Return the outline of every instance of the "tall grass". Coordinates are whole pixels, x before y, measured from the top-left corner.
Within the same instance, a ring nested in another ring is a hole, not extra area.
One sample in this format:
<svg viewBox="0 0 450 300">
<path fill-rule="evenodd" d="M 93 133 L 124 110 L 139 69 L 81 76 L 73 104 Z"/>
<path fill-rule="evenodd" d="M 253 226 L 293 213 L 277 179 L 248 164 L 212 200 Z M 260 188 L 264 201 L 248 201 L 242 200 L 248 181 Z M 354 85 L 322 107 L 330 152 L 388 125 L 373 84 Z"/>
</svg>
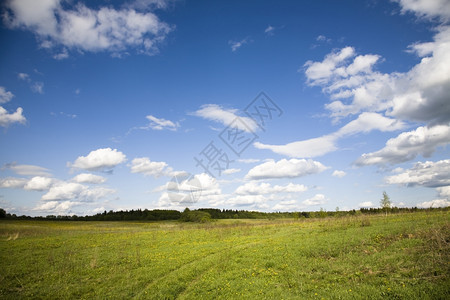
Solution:
<svg viewBox="0 0 450 300">
<path fill-rule="evenodd" d="M 204 224 L 192 224 L 173 222 L 98 222 L 0 221 L 0 299 L 43 298 L 121 299 L 127 298 L 174 299 L 357 299 L 448 299 L 450 295 L 449 268 L 450 216 L 448 212 L 419 213 L 382 216 L 358 216 L 338 218 L 285 220 L 226 220 Z"/>
</svg>

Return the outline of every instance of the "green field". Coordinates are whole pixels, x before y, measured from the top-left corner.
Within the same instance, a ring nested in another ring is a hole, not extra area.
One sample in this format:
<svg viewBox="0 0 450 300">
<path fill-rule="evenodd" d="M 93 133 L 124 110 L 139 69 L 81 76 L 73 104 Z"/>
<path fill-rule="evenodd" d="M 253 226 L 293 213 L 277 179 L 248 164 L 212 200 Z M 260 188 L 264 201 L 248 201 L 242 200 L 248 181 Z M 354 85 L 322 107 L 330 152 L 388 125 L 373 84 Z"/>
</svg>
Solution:
<svg viewBox="0 0 450 300">
<path fill-rule="evenodd" d="M 73 299 L 111 298 L 116 299 L 140 298 L 161 299 L 384 299 L 450 299 L 450 250 L 450 212 L 437 211 L 392 215 L 359 216 L 338 218 L 283 220 L 225 220 L 204 224 L 172 222 L 92 222 L 56 221 L 24 221 L 0 220 L 0 299 L 32 298 Z"/>
</svg>

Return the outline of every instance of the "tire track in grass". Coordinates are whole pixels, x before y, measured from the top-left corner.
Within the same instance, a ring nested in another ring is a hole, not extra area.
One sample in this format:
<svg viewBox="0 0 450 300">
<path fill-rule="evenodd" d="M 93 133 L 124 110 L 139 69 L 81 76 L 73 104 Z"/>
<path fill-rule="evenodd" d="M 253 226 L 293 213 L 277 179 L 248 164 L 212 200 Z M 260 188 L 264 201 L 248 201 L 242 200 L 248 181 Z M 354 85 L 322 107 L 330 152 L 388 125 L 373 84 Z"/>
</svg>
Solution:
<svg viewBox="0 0 450 300">
<path fill-rule="evenodd" d="M 132 298 L 137 299 L 146 298 L 169 299 L 175 299 L 186 290 L 188 285 L 197 279 L 214 266 L 222 262 L 216 258 L 226 252 L 237 252 L 263 242 L 258 240 L 257 242 L 247 243 L 242 243 L 207 255 L 198 259 L 189 262 L 152 281 L 137 294 Z M 178 291 L 174 290 L 175 294 L 171 293 L 169 297 L 167 289 L 174 289 L 180 285 L 176 285 L 177 282 L 182 284 L 181 285 Z M 154 287 L 159 289 L 159 284 L 164 284 L 163 288 L 159 292 L 158 290 L 154 291 L 151 289 Z"/>
<path fill-rule="evenodd" d="M 284 236 L 289 236 L 293 233 L 289 230 L 285 232 L 276 231 L 269 239 L 261 239 L 261 235 L 260 233 L 256 236 L 257 240 L 253 242 L 244 242 L 207 255 L 189 262 L 152 281 L 137 294 L 132 298 L 137 299 L 145 298 L 166 299 L 174 299 L 188 294 L 188 291 L 192 290 L 193 286 L 192 283 L 198 281 L 201 276 L 209 270 L 222 262 L 218 258 L 225 253 L 229 256 L 233 254 L 260 244 L 266 243 L 275 238 L 278 239 Z"/>
</svg>

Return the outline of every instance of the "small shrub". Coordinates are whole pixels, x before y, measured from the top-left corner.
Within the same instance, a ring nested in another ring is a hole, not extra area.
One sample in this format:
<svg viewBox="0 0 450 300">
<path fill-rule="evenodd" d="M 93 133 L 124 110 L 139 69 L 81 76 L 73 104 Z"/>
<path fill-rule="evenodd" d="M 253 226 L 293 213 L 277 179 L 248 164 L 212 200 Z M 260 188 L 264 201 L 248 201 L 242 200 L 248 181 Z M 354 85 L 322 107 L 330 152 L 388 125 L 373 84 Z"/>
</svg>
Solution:
<svg viewBox="0 0 450 300">
<path fill-rule="evenodd" d="M 208 212 L 200 211 L 191 211 L 187 209 L 181 214 L 180 221 L 189 222 L 205 223 L 210 222 L 212 221 L 211 216 Z"/>
</svg>

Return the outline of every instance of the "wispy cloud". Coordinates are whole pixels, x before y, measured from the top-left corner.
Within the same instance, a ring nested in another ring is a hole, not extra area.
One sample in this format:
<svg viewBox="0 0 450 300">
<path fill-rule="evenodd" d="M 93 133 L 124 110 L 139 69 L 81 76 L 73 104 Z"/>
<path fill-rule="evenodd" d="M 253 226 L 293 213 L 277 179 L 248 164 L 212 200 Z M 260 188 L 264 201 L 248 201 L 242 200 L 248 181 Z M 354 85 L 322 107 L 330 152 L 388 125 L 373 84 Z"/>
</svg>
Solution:
<svg viewBox="0 0 450 300">
<path fill-rule="evenodd" d="M 269 36 L 273 36 L 275 31 L 275 27 L 274 27 L 270 25 L 268 25 L 268 26 L 264 31 L 265 34 Z"/>
<path fill-rule="evenodd" d="M 258 142 L 254 143 L 254 146 L 259 149 L 267 149 L 279 154 L 285 155 L 290 157 L 303 158 L 309 158 L 321 156 L 338 149 L 336 142 L 340 139 L 360 133 L 367 133 L 376 130 L 385 132 L 394 131 L 404 128 L 405 124 L 401 121 L 385 117 L 379 114 L 370 112 L 366 112 L 358 116 L 358 118 L 350 122 L 333 133 L 319 137 L 306 140 L 298 141 L 282 145 L 275 145 L 265 144 Z"/>
<path fill-rule="evenodd" d="M 247 37 L 239 41 L 234 41 L 230 40 L 229 43 L 229 44 L 231 47 L 232 52 L 235 52 L 244 45 L 249 43 L 252 41 Z"/>
<path fill-rule="evenodd" d="M 258 125 L 251 118 L 247 117 L 239 116 L 237 109 L 226 109 L 219 105 L 215 104 L 206 104 L 201 106 L 199 110 L 198 110 L 191 114 L 202 118 L 220 123 L 225 126 L 234 126 L 238 129 L 242 130 L 246 132 L 253 132 L 258 129 Z M 239 118 L 241 122 L 232 122 Z"/>
<path fill-rule="evenodd" d="M 176 131 L 180 126 L 178 122 L 174 122 L 163 118 L 158 118 L 154 116 L 150 115 L 146 116 L 146 117 L 150 122 L 149 127 L 154 130 L 163 130 L 168 129 L 166 130 Z"/>
</svg>

